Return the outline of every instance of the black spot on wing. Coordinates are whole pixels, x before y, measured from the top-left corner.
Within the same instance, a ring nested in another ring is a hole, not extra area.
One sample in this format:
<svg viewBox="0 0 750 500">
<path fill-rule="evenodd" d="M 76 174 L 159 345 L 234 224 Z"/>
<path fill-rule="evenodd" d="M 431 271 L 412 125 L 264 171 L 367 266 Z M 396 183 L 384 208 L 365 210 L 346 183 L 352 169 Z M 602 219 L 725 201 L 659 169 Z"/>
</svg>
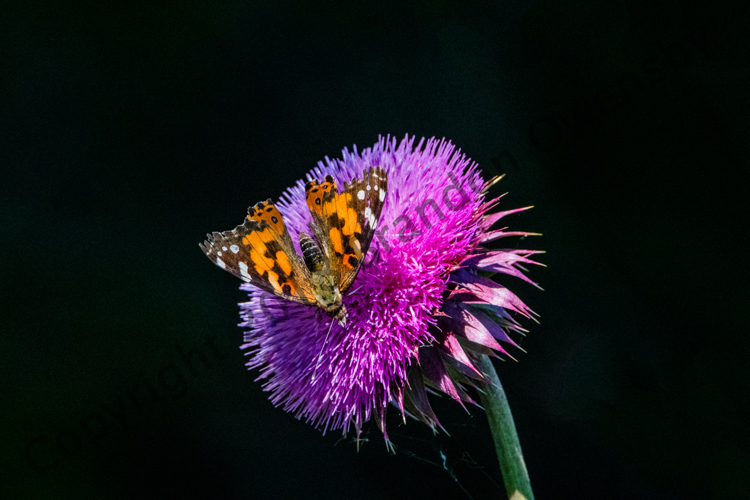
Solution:
<svg viewBox="0 0 750 500">
<path fill-rule="evenodd" d="M 348 260 L 349 263 L 352 268 L 354 268 L 359 264 L 359 260 L 354 256 L 353 255 L 349 255 Z"/>
</svg>

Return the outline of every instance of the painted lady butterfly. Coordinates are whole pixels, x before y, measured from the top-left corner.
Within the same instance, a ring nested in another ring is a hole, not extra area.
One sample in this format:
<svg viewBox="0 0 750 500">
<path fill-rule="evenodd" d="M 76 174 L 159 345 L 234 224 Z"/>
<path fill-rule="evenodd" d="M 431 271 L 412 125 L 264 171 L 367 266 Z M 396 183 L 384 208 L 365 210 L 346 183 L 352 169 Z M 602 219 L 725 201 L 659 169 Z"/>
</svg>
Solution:
<svg viewBox="0 0 750 500">
<path fill-rule="evenodd" d="M 340 194 L 332 177 L 327 175 L 322 183 L 315 181 L 308 182 L 305 187 L 306 201 L 312 217 L 310 229 L 314 238 L 300 231 L 300 244 L 303 260 L 297 253 L 280 213 L 270 199 L 249 208 L 247 220 L 233 230 L 209 234 L 200 247 L 213 263 L 259 288 L 294 302 L 320 307 L 343 326 L 346 322 L 346 310 L 341 298 L 351 286 L 359 271 L 366 255 L 377 225 L 387 192 L 387 174 L 381 167 L 371 167 L 359 178 L 353 179 Z"/>
</svg>

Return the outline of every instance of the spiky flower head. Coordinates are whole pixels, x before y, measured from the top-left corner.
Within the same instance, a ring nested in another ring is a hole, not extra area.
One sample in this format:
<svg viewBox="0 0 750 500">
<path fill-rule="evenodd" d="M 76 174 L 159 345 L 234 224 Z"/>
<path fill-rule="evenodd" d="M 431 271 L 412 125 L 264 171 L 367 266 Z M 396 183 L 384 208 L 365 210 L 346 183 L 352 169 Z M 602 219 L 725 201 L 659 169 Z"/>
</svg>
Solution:
<svg viewBox="0 0 750 500">
<path fill-rule="evenodd" d="M 474 363 L 476 355 L 506 352 L 498 341 L 516 346 L 508 331 L 525 332 L 510 312 L 528 318 L 533 314 L 511 291 L 476 270 L 514 275 L 533 284 L 523 273 L 523 263 L 534 264 L 528 257 L 539 252 L 524 250 L 488 250 L 484 244 L 503 237 L 534 234 L 490 229 L 500 218 L 522 209 L 489 213 L 498 200 L 485 201 L 487 184 L 474 164 L 445 140 L 422 140 L 414 147 L 414 137 L 400 141 L 387 137 L 361 152 L 344 149 L 342 159 L 321 161 L 308 175 L 308 181 L 331 175 L 340 187 L 371 166 L 380 166 L 388 172 L 388 192 L 375 237 L 358 276 L 344 299 L 349 318 L 343 328 L 315 308 L 280 299 L 247 283 L 240 287 L 249 292 L 250 301 L 240 304 L 250 368 L 257 368 L 273 403 L 320 428 L 360 432 L 362 424 L 373 417 L 389 443 L 385 428 L 386 407 L 393 402 L 402 412 L 435 427 L 440 425 L 427 399 L 427 386 L 446 393 L 459 402 L 472 402 L 465 389 L 483 378 Z M 298 241 L 299 231 L 306 231 L 311 218 L 305 199 L 303 179 L 283 193 L 277 207 L 282 213 L 293 241 Z"/>
</svg>

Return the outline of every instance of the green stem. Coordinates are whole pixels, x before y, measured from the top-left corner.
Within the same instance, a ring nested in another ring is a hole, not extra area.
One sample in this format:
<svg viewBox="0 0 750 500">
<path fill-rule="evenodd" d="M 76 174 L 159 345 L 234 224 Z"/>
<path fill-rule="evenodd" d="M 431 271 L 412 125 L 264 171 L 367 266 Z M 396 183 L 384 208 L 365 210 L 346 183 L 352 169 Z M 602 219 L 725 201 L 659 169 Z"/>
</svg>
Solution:
<svg viewBox="0 0 750 500">
<path fill-rule="evenodd" d="M 516 500 L 530 500 L 534 499 L 517 432 L 514 423 L 508 401 L 493 364 L 488 356 L 482 355 L 477 363 L 480 370 L 488 379 L 484 386 L 484 392 L 480 394 L 482 403 L 485 409 L 494 441 L 505 486 L 509 499 Z"/>
</svg>

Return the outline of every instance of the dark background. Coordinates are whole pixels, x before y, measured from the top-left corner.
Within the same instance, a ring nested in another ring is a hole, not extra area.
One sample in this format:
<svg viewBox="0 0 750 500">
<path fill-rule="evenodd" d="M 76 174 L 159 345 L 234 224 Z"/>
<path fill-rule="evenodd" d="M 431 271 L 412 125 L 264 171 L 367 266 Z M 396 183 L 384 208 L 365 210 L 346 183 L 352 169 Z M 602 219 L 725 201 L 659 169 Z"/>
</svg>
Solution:
<svg viewBox="0 0 750 500">
<path fill-rule="evenodd" d="M 749 156 L 748 8 L 679 2 L 445 1 L 354 3 L 180 1 L 165 2 L 9 2 L 0 15 L 0 137 L 2 249 L 1 282 L 2 486 L 5 498 L 279 497 L 284 498 L 501 498 L 502 483 L 483 413 L 475 408 L 469 416 L 451 401 L 435 400 L 436 411 L 451 435 L 433 436 L 422 423 L 388 420 L 399 453 L 389 456 L 377 428 L 367 426 L 359 454 L 352 439 L 320 432 L 270 404 L 239 350 L 238 279 L 213 267 L 197 247 L 206 232 L 234 228 L 251 203 L 279 195 L 325 156 L 338 157 L 343 146 L 370 147 L 381 134 L 447 137 L 490 174 L 508 173 L 497 192 L 509 191 L 502 208 L 534 204 L 536 208 L 507 220 L 512 229 L 542 232 L 544 237 L 512 244 L 549 251 L 531 274 L 545 293 L 517 281 L 509 283 L 543 319 L 521 343 L 527 353 L 497 366 L 512 406 L 536 498 L 734 498 L 748 495 L 750 462 L 748 385 L 747 188 L 742 180 Z"/>
</svg>

